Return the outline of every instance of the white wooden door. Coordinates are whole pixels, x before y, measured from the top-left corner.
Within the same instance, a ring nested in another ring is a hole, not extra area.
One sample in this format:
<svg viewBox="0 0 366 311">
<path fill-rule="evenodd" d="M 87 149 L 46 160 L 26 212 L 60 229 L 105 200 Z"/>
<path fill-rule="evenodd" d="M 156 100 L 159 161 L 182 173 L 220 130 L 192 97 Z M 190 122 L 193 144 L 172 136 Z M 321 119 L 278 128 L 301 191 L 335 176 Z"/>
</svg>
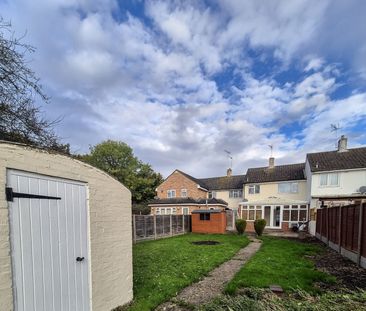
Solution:
<svg viewBox="0 0 366 311">
<path fill-rule="evenodd" d="M 14 300 L 15 310 L 20 311 L 85 311 L 90 310 L 89 295 L 89 277 L 87 207 L 87 196 L 85 184 L 51 177 L 12 170 L 7 171 L 7 180 L 8 194 L 13 194 L 13 199 L 9 201 L 9 207 L 12 253 Z M 41 198 L 29 198 L 29 194 L 45 196 Z"/>
</svg>

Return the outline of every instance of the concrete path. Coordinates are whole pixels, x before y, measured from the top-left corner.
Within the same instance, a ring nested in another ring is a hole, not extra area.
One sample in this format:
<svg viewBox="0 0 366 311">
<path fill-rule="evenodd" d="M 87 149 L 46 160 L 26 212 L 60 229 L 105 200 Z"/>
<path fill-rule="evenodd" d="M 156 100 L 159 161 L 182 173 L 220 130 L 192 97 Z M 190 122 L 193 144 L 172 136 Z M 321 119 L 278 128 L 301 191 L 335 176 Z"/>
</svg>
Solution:
<svg viewBox="0 0 366 311">
<path fill-rule="evenodd" d="M 231 280 L 234 276 L 249 259 L 251 257 L 258 251 L 261 246 L 261 241 L 251 237 L 251 243 L 244 248 L 243 248 L 233 257 L 209 273 L 209 275 L 200 281 L 189 286 L 184 289 L 172 300 L 163 304 L 156 308 L 156 311 L 183 311 L 192 309 L 183 306 L 197 306 L 209 302 L 220 294 L 221 294 L 227 282 Z"/>
</svg>

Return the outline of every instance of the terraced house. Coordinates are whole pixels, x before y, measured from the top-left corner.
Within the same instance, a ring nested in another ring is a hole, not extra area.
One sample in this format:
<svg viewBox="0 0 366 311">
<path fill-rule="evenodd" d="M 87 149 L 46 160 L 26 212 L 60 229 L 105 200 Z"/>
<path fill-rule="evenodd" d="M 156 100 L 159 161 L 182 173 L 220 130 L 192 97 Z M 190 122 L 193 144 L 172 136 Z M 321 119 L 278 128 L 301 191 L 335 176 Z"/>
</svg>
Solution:
<svg viewBox="0 0 366 311">
<path fill-rule="evenodd" d="M 270 157 L 268 167 L 252 168 L 248 169 L 243 187 L 244 187 L 244 199 L 240 204 L 239 214 L 241 218 L 247 220 L 247 231 L 254 231 L 254 221 L 257 219 L 265 219 L 267 224 L 267 229 L 276 229 L 289 230 L 293 224 L 303 221 L 307 221 L 308 217 L 308 206 L 306 186 L 307 185 L 304 171 L 305 167 L 305 163 L 275 166 L 273 157 Z"/>
<path fill-rule="evenodd" d="M 232 170 L 228 168 L 226 176 L 210 178 L 198 179 L 179 170 L 175 170 L 172 174 L 168 176 L 162 184 L 156 189 L 157 193 L 157 198 L 150 202 L 151 213 L 159 215 L 164 214 L 191 214 L 192 210 L 203 209 L 218 209 L 222 210 L 229 209 L 237 210 L 241 201 L 243 200 L 243 184 L 245 180 L 245 175 L 232 175 Z"/>
<path fill-rule="evenodd" d="M 226 209 L 235 211 L 236 216 L 247 220 L 247 231 L 254 231 L 254 220 L 262 218 L 267 222 L 267 229 L 288 231 L 296 224 L 310 220 L 309 224 L 310 232 L 314 233 L 314 223 L 316 216 L 316 209 L 321 207 L 356 202 L 361 198 L 366 197 L 366 147 L 348 149 L 347 144 L 347 138 L 343 136 L 339 140 L 337 150 L 325 152 L 309 153 L 304 163 L 281 165 L 275 165 L 275 159 L 270 156 L 268 166 L 248 169 L 245 175 L 232 175 L 231 169 L 227 169 L 227 176 L 198 179 L 176 169 L 157 189 L 157 197 L 149 204 L 152 214 L 189 214 L 196 209 Z"/>
</svg>

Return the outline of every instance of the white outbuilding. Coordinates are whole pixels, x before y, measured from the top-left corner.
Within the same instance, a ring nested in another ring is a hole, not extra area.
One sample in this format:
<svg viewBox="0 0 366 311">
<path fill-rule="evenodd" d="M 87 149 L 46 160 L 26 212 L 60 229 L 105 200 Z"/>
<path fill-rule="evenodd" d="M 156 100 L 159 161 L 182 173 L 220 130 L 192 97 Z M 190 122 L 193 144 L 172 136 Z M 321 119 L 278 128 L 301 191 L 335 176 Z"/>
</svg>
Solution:
<svg viewBox="0 0 366 311">
<path fill-rule="evenodd" d="M 98 169 L 79 161 L 66 156 L 52 153 L 22 145 L 5 142 L 0 142 L 0 240 L 0 309 L 5 311 L 9 310 L 30 311 L 99 311 L 110 310 L 132 300 L 132 245 L 131 222 L 131 192 L 116 180 Z"/>
</svg>

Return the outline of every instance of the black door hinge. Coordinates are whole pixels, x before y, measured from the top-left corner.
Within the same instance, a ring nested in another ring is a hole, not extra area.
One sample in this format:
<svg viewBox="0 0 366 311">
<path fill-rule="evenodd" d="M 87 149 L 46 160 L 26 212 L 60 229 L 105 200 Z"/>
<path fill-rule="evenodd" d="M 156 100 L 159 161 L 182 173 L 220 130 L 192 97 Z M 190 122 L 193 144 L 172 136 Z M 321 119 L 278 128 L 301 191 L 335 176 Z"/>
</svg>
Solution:
<svg viewBox="0 0 366 311">
<path fill-rule="evenodd" d="M 21 198 L 40 199 L 57 200 L 61 200 L 61 197 L 57 197 L 41 195 L 31 194 L 15 192 L 12 191 L 14 190 L 10 187 L 6 187 L 6 197 L 7 201 L 11 201 L 11 203 L 14 199 L 15 198 Z"/>
</svg>

